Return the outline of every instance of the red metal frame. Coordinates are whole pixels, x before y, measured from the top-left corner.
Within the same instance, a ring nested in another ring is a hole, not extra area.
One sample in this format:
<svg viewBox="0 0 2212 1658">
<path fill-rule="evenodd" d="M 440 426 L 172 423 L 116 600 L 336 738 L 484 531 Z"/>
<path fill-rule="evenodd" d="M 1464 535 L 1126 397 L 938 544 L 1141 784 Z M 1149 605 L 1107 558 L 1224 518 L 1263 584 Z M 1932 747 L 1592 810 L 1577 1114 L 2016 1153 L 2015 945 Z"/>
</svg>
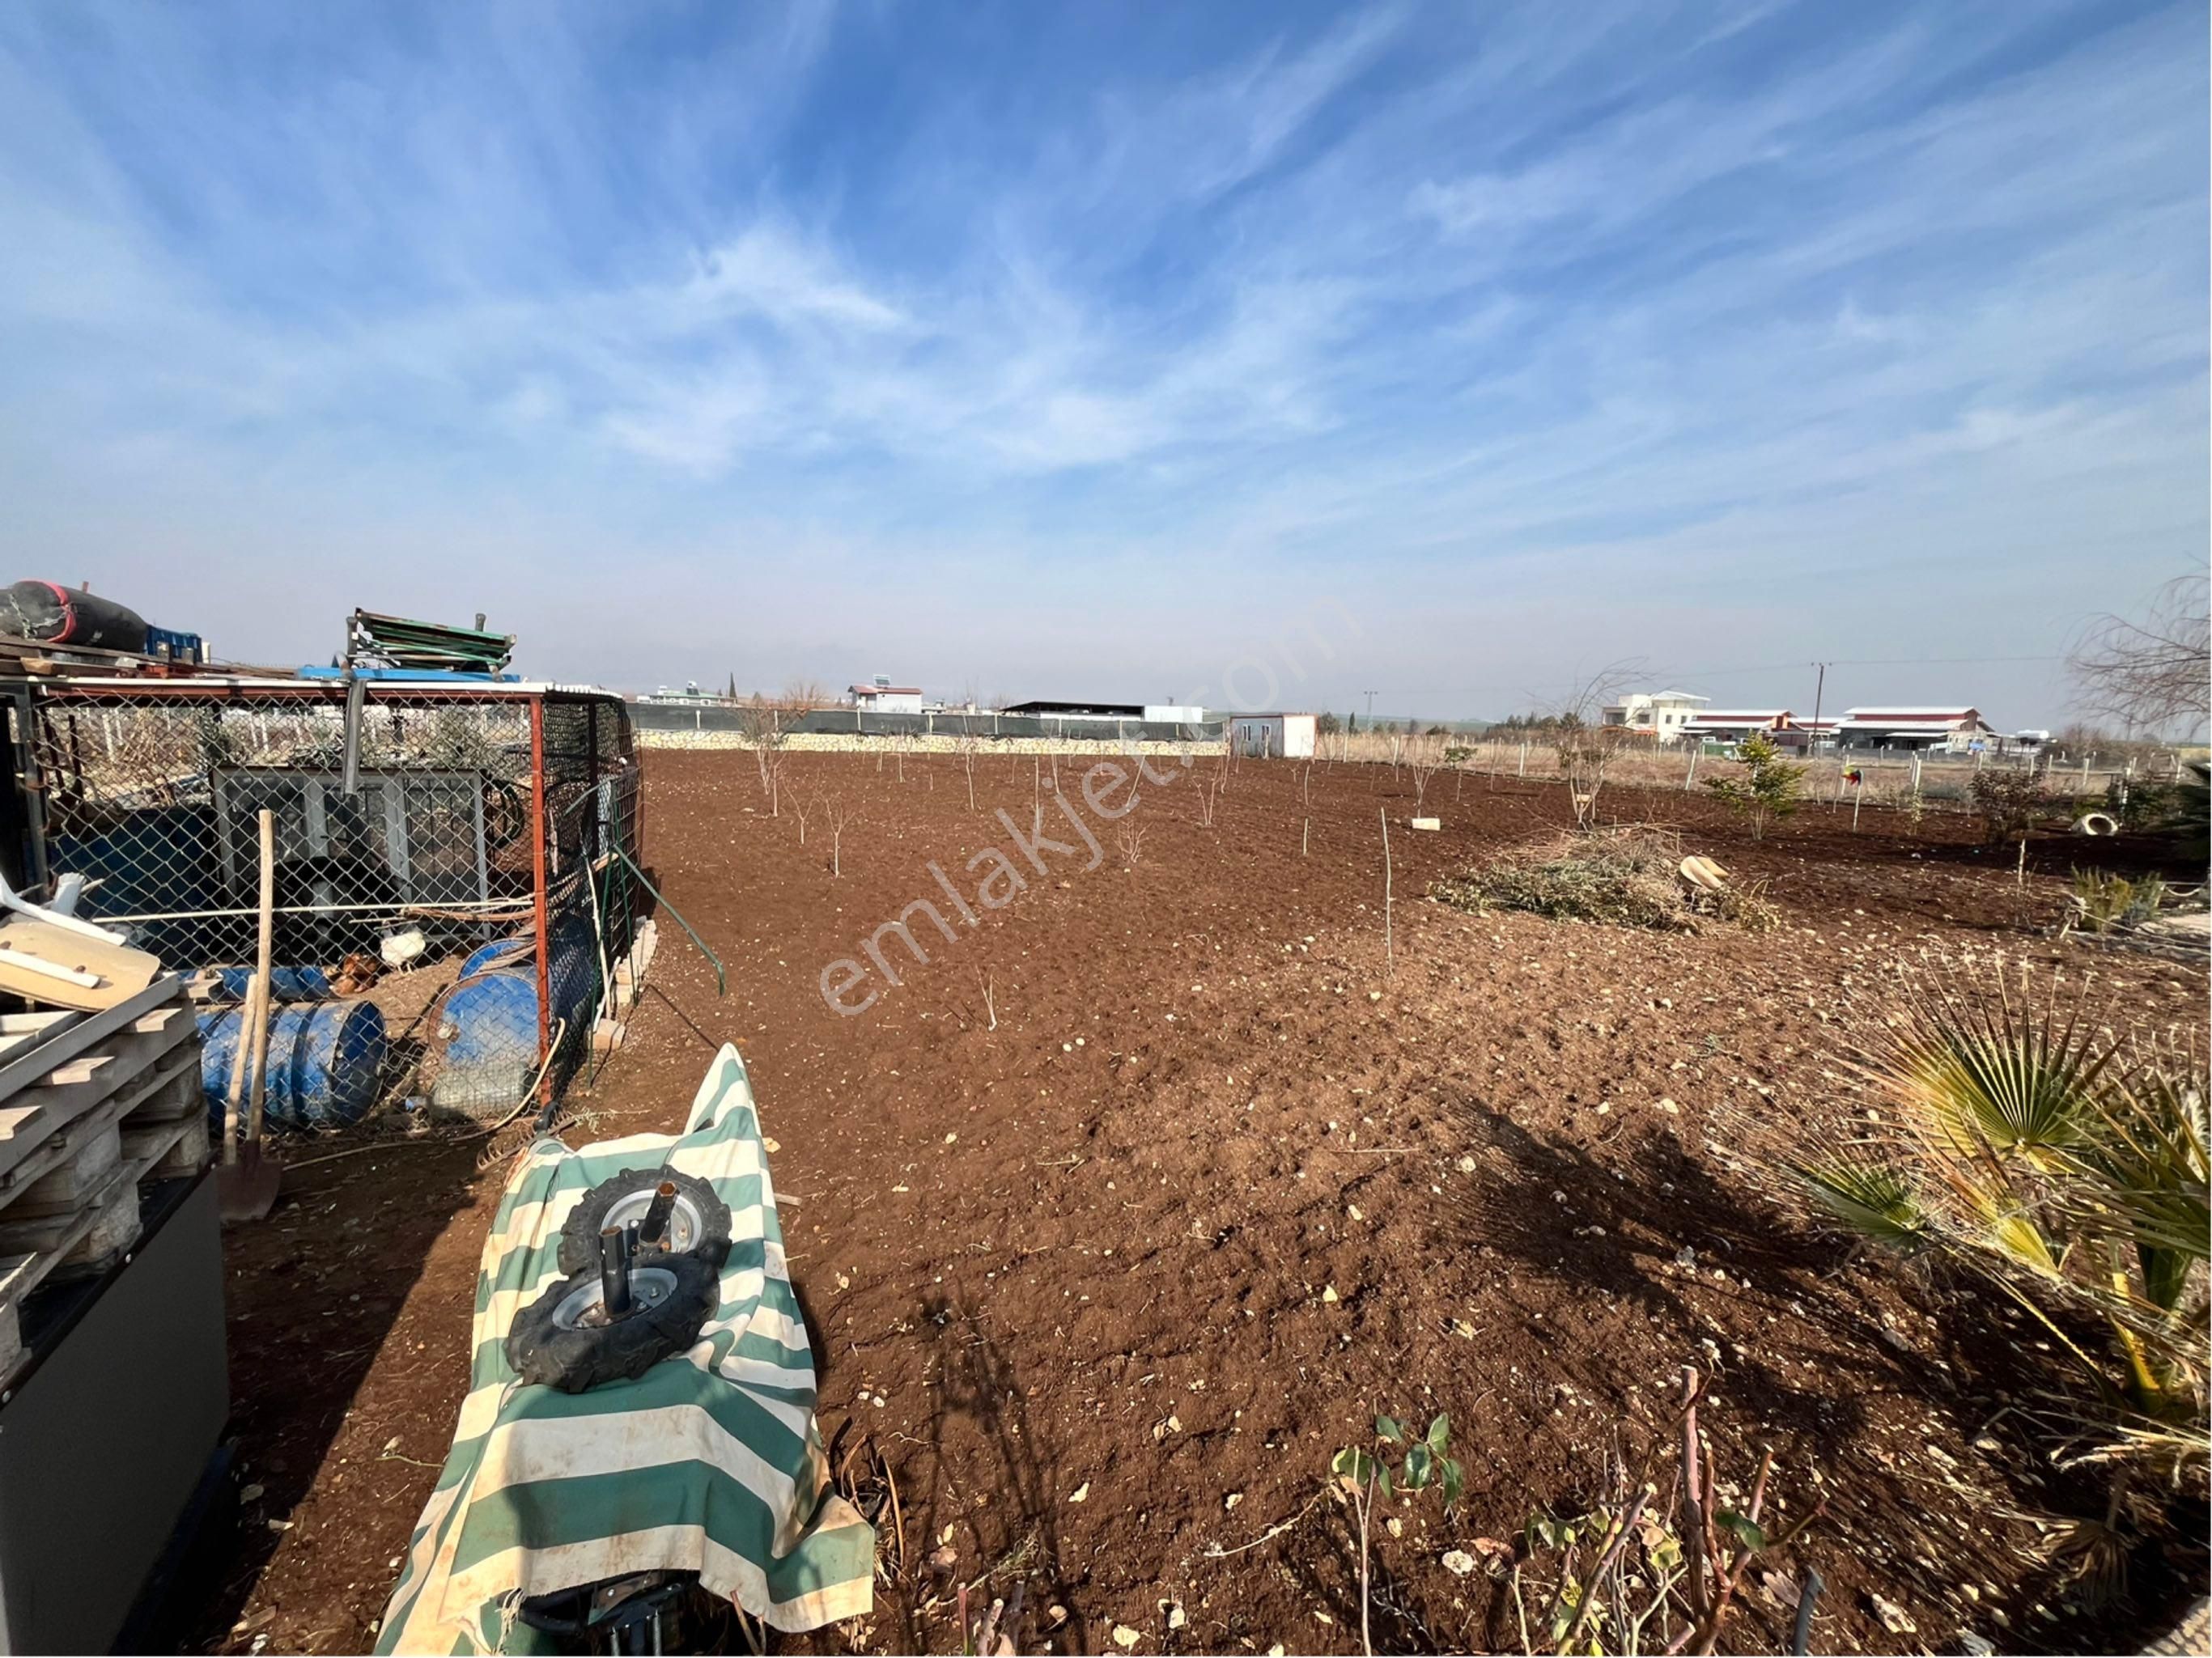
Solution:
<svg viewBox="0 0 2212 1658">
<path fill-rule="evenodd" d="M 533 832 L 533 925 L 536 941 L 540 1104 L 548 1102 L 552 1084 L 551 1067 L 546 1061 L 550 1050 L 550 993 L 547 847 L 552 829 L 546 816 L 544 697 L 533 695 L 529 700 Z"/>
</svg>

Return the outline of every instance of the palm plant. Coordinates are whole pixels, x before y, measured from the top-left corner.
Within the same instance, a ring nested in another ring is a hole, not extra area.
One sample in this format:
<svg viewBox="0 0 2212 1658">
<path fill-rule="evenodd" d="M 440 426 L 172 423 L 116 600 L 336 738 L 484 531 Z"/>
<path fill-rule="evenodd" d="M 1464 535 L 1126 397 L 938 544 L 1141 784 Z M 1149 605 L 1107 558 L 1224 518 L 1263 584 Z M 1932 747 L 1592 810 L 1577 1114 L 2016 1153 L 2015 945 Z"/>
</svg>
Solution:
<svg viewBox="0 0 2212 1658">
<path fill-rule="evenodd" d="M 2208 1201 L 2206 1090 L 2203 1063 L 2191 1050 L 2116 1037 L 2090 1017 L 2084 1001 L 2009 987 L 2000 975 L 1993 996 L 1944 981 L 1916 981 L 1878 1043 L 1854 1062 L 1882 1104 L 1850 1133 L 1820 1136 L 1785 1165 L 1804 1192 L 1828 1218 L 1882 1246 L 1954 1261 L 1998 1287 L 2036 1319 L 2094 1385 L 2105 1432 L 2090 1457 L 2156 1461 L 2172 1473 L 2207 1462 L 2204 1381 L 2209 1338 L 2205 1269 L 2212 1218 Z"/>
</svg>

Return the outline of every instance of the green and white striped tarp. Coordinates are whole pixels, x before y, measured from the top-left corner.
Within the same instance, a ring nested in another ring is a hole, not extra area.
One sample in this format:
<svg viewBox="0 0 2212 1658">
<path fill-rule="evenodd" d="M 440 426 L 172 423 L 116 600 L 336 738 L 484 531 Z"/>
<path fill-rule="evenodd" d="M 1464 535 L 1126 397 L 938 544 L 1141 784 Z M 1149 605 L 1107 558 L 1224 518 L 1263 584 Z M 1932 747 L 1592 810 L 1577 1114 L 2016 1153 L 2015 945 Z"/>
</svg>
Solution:
<svg viewBox="0 0 2212 1658">
<path fill-rule="evenodd" d="M 530 1651 L 539 1637 L 514 1617 L 521 1598 L 641 1570 L 696 1569 L 706 1588 L 785 1632 L 812 1629 L 871 1609 L 874 1531 L 832 1489 L 815 1415 L 815 1377 L 807 1333 L 787 1276 L 782 1236 L 749 1082 L 736 1049 L 725 1045 L 701 1084 L 682 1136 L 639 1135 L 573 1151 L 550 1138 L 533 1145 L 510 1179 L 483 1253 L 473 1325 L 471 1381 L 448 1457 L 419 1521 L 377 1637 L 380 1653 Z M 585 1191 L 622 1169 L 663 1164 L 710 1181 L 732 1212 L 732 1246 L 721 1278 L 721 1302 L 695 1347 L 635 1379 L 573 1395 L 519 1382 L 501 1349 L 514 1315 L 556 1279 L 560 1226 Z"/>
</svg>

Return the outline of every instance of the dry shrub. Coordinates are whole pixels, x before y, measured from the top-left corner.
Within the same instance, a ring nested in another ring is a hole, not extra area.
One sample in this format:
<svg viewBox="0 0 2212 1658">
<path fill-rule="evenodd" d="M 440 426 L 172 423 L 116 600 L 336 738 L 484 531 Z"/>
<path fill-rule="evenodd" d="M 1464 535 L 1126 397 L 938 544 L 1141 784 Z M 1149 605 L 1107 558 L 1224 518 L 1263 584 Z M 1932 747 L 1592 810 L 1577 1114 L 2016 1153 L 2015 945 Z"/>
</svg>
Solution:
<svg viewBox="0 0 2212 1658">
<path fill-rule="evenodd" d="M 1758 932 L 1778 924 L 1780 913 L 1765 896 L 1765 883 L 1732 884 L 1716 894 L 1692 888 L 1677 873 L 1684 855 L 1679 836 L 1645 827 L 1622 827 L 1574 832 L 1517 849 L 1488 865 L 1431 884 L 1430 896 L 1449 906 L 1480 914 L 1493 908 L 1525 911 L 1557 919 L 1692 932 L 1716 920 Z"/>
</svg>

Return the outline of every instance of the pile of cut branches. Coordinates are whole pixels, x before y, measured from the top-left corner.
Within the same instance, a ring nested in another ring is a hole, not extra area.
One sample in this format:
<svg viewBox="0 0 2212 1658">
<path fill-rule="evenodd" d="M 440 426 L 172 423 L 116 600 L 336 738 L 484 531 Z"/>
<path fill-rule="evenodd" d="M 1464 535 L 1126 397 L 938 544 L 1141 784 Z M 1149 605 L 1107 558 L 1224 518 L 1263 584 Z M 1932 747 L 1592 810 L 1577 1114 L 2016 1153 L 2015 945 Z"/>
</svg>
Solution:
<svg viewBox="0 0 2212 1658">
<path fill-rule="evenodd" d="M 1437 902 L 1478 914 L 1495 909 L 1526 911 L 1557 919 L 1693 932 L 1715 921 L 1761 932 L 1778 923 L 1780 913 L 1765 896 L 1763 883 L 1726 883 L 1711 890 L 1692 885 L 1680 874 L 1684 855 L 1679 837 L 1667 832 L 1639 826 L 1595 829 L 1564 835 L 1514 850 L 1491 863 L 1433 883 L 1428 895 Z"/>
</svg>

